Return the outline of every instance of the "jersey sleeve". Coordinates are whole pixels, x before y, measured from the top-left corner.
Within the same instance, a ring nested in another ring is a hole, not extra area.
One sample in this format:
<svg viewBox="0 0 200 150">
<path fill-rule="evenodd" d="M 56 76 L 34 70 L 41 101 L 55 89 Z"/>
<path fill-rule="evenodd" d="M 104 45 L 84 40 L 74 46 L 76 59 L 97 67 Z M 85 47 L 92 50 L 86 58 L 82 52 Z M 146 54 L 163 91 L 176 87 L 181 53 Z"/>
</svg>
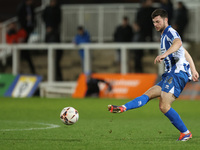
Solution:
<svg viewBox="0 0 200 150">
<path fill-rule="evenodd" d="M 172 44 L 174 40 L 174 39 L 178 38 L 181 39 L 177 31 L 173 30 L 169 30 L 169 32 L 167 34 L 168 39 Z"/>
</svg>

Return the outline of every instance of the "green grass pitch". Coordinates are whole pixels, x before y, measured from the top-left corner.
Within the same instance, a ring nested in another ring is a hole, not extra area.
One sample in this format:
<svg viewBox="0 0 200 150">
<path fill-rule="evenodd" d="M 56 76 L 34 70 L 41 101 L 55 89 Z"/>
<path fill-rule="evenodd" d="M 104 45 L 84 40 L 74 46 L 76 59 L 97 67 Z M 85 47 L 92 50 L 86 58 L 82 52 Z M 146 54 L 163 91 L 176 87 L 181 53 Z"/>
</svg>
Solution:
<svg viewBox="0 0 200 150">
<path fill-rule="evenodd" d="M 178 100 L 171 106 L 178 112 L 188 128 L 190 129 L 193 134 L 193 138 L 186 142 L 176 141 L 179 136 L 179 132 L 173 126 L 167 118 L 159 111 L 158 100 L 153 100 L 141 108 L 133 110 L 120 114 L 112 114 L 107 111 L 107 105 L 110 104 L 122 105 L 130 100 L 100 99 L 91 98 L 83 99 L 76 99 L 68 98 L 64 99 L 46 98 L 0 98 L 0 150 L 67 150 L 112 150 L 116 149 L 131 150 L 181 150 L 185 149 L 190 150 L 198 150 L 200 146 L 200 101 L 190 101 Z M 67 106 L 71 106 L 77 109 L 80 117 L 77 123 L 73 125 L 66 125 L 61 122 L 59 116 L 62 109 Z"/>
</svg>

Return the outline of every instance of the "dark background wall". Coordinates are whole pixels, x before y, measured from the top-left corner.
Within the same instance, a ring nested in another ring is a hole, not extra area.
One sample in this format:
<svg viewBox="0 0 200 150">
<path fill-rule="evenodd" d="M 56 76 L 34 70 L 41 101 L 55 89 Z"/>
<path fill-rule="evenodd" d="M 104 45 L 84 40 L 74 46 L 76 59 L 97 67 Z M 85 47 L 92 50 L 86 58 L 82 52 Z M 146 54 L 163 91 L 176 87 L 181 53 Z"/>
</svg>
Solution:
<svg viewBox="0 0 200 150">
<path fill-rule="evenodd" d="M 15 16 L 16 16 L 17 9 L 18 5 L 24 0 L 0 0 L 0 22 L 4 21 Z M 36 6 L 40 6 L 41 2 L 41 0 L 34 0 L 34 2 Z"/>
<path fill-rule="evenodd" d="M 16 16 L 17 6 L 24 0 L 0 0 L 0 22 L 4 21 L 15 16 Z M 57 0 L 60 1 L 60 4 L 94 4 L 111 3 L 138 3 L 142 1 L 143 0 Z M 43 0 L 34 0 L 34 3 L 36 7 L 41 5 L 41 1 Z M 161 0 L 154 0 L 154 2 L 158 2 Z"/>
</svg>

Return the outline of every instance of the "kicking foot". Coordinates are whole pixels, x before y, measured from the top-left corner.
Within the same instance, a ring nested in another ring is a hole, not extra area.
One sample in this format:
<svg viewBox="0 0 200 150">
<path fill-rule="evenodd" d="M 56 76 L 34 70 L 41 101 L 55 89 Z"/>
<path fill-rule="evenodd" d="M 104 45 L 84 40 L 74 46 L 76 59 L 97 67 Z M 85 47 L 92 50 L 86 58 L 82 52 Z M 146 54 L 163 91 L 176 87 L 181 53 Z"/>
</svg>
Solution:
<svg viewBox="0 0 200 150">
<path fill-rule="evenodd" d="M 178 140 L 176 141 L 186 141 L 192 138 L 192 135 L 190 131 L 188 134 L 180 133 L 180 136 Z"/>
<path fill-rule="evenodd" d="M 108 111 L 110 111 L 112 113 L 121 113 L 125 111 L 126 111 L 126 107 L 121 106 L 109 105 L 108 106 Z"/>
</svg>

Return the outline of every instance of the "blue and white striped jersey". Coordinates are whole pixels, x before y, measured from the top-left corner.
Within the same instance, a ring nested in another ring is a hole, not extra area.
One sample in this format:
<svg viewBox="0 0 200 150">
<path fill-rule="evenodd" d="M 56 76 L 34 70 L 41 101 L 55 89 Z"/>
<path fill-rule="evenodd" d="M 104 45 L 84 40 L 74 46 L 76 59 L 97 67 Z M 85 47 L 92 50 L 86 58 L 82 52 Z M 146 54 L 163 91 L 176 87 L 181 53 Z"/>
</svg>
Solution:
<svg viewBox="0 0 200 150">
<path fill-rule="evenodd" d="M 170 73 L 180 73 L 178 72 L 182 71 L 187 73 L 189 78 L 191 79 L 191 73 L 189 63 L 186 59 L 185 56 L 185 52 L 183 46 L 181 46 L 178 51 L 175 52 L 167 56 L 164 60 L 165 68 L 165 72 Z M 161 36 L 161 52 L 162 54 L 166 52 L 170 47 L 172 44 L 174 39 L 178 38 L 181 39 L 178 33 L 169 25 L 164 31 L 162 35 Z"/>
</svg>

